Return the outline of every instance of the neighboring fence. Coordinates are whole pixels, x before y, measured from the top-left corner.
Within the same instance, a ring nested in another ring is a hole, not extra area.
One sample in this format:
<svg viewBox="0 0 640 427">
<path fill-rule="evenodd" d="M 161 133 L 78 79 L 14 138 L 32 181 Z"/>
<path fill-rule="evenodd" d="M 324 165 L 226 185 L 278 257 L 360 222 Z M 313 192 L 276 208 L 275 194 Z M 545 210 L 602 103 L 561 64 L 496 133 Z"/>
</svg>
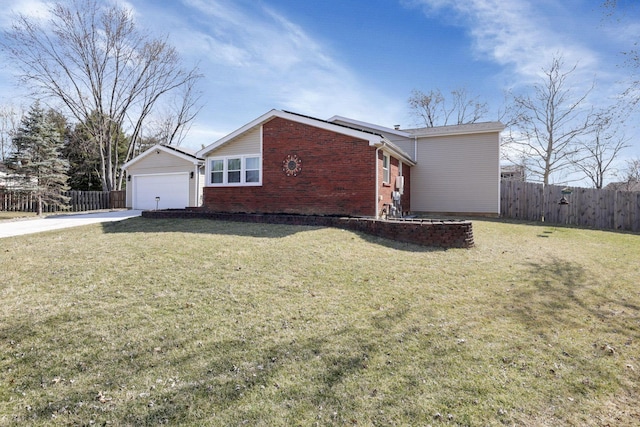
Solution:
<svg viewBox="0 0 640 427">
<path fill-rule="evenodd" d="M 120 190 L 118 191 L 112 191 L 109 193 L 110 201 L 110 209 L 117 209 L 126 208 L 126 190 Z"/>
<path fill-rule="evenodd" d="M 609 229 L 640 232 L 640 192 L 620 191 L 559 186 L 517 181 L 503 180 L 501 184 L 501 217 L 506 218 L 534 221 L 543 221 L 555 224 L 566 224 L 603 229 Z M 563 196 L 567 199 L 568 204 L 559 204 Z M 563 194 L 563 189 L 569 189 L 571 194 Z"/>
<path fill-rule="evenodd" d="M 55 212 L 72 211 L 72 212 L 122 208 L 126 208 L 126 194 L 125 190 L 108 192 L 98 191 L 80 191 L 72 190 L 61 193 L 69 198 L 69 202 L 63 206 L 43 203 L 43 212 L 50 213 Z M 6 190 L 0 189 L 0 211 L 10 211 L 33 212 L 37 212 L 37 198 L 32 191 Z"/>
</svg>

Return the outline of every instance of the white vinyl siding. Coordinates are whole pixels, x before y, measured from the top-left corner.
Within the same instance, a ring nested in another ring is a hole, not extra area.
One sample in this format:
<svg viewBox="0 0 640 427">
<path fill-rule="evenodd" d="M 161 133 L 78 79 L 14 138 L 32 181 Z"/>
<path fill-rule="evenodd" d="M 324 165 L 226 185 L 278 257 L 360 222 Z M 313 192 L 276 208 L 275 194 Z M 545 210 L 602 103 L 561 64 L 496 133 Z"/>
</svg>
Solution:
<svg viewBox="0 0 640 427">
<path fill-rule="evenodd" d="M 261 152 L 261 126 L 235 138 L 208 154 L 211 157 L 228 157 L 242 155 L 250 155 Z"/>
<path fill-rule="evenodd" d="M 136 173 L 144 174 L 161 173 L 167 173 L 180 172 L 186 170 L 194 170 L 193 162 L 191 162 L 177 156 L 162 151 L 151 153 L 131 166 L 130 170 L 134 169 Z"/>
<path fill-rule="evenodd" d="M 411 169 L 411 210 L 418 212 L 455 213 L 499 214 L 499 137 L 496 132 L 472 135 L 431 137 L 418 139 L 418 164 Z"/>
<path fill-rule="evenodd" d="M 404 138 L 393 135 L 385 135 L 392 143 L 398 147 L 403 151 L 408 154 L 408 156 L 415 160 L 415 152 L 414 154 L 415 149 L 414 138 L 407 139 L 409 138 Z"/>
</svg>

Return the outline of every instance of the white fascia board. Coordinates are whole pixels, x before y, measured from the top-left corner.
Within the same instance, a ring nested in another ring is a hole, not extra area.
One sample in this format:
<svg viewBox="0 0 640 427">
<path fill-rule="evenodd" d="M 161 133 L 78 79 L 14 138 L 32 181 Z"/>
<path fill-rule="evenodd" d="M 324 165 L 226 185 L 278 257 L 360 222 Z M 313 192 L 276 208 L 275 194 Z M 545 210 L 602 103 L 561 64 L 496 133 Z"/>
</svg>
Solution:
<svg viewBox="0 0 640 427">
<path fill-rule="evenodd" d="M 498 133 L 504 130 L 505 126 L 500 122 L 486 122 L 482 123 L 478 123 L 458 125 L 433 127 L 429 128 L 423 128 L 406 130 L 413 137 L 422 138 L 426 137 L 447 136 L 488 133 Z"/>
<path fill-rule="evenodd" d="M 246 124 L 240 128 L 227 135 L 211 144 L 198 151 L 196 155 L 203 158 L 207 156 L 210 152 L 218 148 L 233 139 L 259 125 L 267 121 L 276 116 L 277 110 L 272 110 Z"/>
<path fill-rule="evenodd" d="M 412 138 L 412 135 L 404 131 L 390 128 L 366 122 L 360 121 L 337 115 L 335 115 L 326 121 L 333 122 L 343 122 L 355 127 L 359 127 L 365 129 L 369 129 L 380 132 L 385 133 L 392 134 L 407 138 Z"/>
<path fill-rule="evenodd" d="M 122 167 L 123 170 L 126 170 L 136 163 L 150 155 L 155 152 L 159 150 L 166 153 L 177 157 L 190 162 L 196 165 L 203 164 L 203 160 L 199 159 L 193 157 L 176 150 L 170 149 L 160 144 L 157 144 L 153 146 L 124 164 Z"/>
<path fill-rule="evenodd" d="M 220 147 L 228 142 L 252 129 L 265 123 L 274 118 L 281 118 L 330 131 L 368 141 L 371 146 L 375 145 L 381 140 L 382 136 L 330 123 L 317 119 L 274 109 L 266 113 L 224 137 L 197 152 L 198 157 L 205 157 L 214 150 Z"/>
</svg>

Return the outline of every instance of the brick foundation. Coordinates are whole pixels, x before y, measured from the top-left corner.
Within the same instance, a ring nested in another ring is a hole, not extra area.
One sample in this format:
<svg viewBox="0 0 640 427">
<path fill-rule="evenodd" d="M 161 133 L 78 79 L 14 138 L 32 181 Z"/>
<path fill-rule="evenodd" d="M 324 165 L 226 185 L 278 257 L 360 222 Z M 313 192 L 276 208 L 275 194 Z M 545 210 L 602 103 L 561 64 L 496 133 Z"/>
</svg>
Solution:
<svg viewBox="0 0 640 427">
<path fill-rule="evenodd" d="M 474 244 L 472 225 L 471 221 L 458 220 L 379 220 L 364 218 L 304 215 L 269 214 L 224 213 L 208 212 L 196 208 L 184 210 L 145 211 L 141 214 L 145 218 L 201 218 L 225 221 L 315 226 L 332 227 L 360 232 L 397 241 L 425 246 L 445 248 L 471 248 Z"/>
</svg>

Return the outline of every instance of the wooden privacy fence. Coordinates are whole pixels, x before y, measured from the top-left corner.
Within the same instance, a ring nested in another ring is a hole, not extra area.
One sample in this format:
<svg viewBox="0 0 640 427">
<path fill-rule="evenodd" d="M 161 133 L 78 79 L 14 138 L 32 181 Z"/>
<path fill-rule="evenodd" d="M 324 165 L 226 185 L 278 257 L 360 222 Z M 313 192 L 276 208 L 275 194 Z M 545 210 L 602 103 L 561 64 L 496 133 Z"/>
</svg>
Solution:
<svg viewBox="0 0 640 427">
<path fill-rule="evenodd" d="M 42 211 L 47 213 L 69 211 L 75 212 L 108 209 L 126 208 L 126 194 L 125 190 L 107 192 L 99 191 L 82 191 L 73 190 L 61 192 L 63 195 L 69 197 L 69 202 L 62 206 L 44 203 Z M 7 190 L 0 189 L 0 211 L 37 212 L 37 198 L 33 191 Z"/>
<path fill-rule="evenodd" d="M 526 182 L 503 180 L 501 184 L 501 217 L 506 218 L 533 221 L 543 221 L 555 224 L 567 224 L 600 229 L 608 229 L 639 232 L 640 228 L 640 192 L 635 192 L 560 186 Z M 563 196 L 569 204 L 559 204 Z M 570 190 L 571 194 L 563 194 L 563 190 Z"/>
</svg>

